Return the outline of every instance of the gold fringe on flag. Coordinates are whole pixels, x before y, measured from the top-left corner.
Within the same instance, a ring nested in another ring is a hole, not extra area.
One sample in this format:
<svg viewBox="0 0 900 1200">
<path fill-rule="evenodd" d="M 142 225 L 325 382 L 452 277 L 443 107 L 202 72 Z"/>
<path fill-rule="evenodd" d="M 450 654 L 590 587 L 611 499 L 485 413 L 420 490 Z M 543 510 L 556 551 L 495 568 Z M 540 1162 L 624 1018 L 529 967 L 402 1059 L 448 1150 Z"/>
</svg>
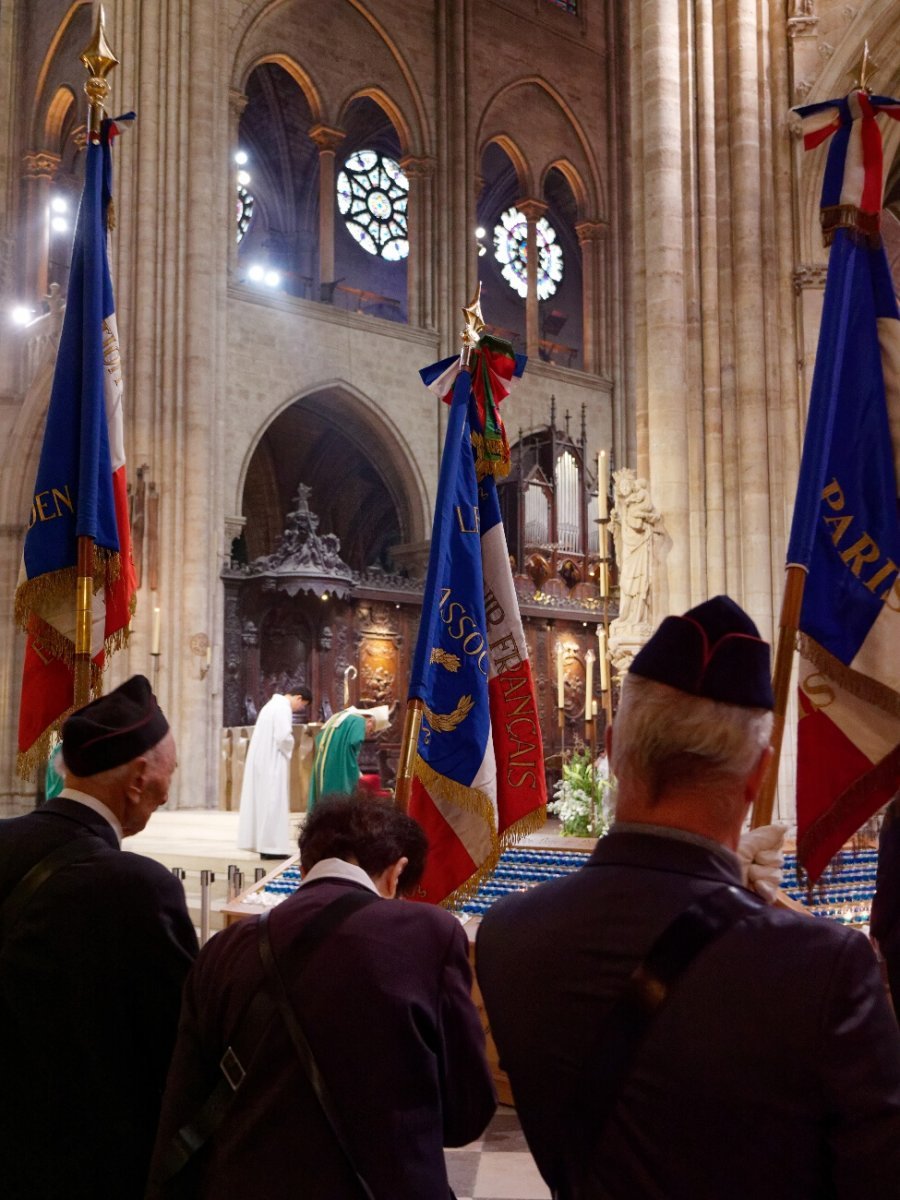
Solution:
<svg viewBox="0 0 900 1200">
<path fill-rule="evenodd" d="M 799 652 L 820 671 L 836 682 L 839 686 L 852 695 L 867 702 L 900 719 L 900 696 L 891 688 L 859 673 L 850 668 L 806 635 L 800 633 L 799 640 Z"/>
<path fill-rule="evenodd" d="M 422 784 L 428 793 L 463 811 L 478 817 L 487 827 L 490 845 L 487 857 L 476 869 L 472 876 L 441 901 L 441 907 L 455 908 L 475 895 L 484 881 L 494 872 L 499 860 L 501 849 L 497 833 L 493 804 L 487 795 L 479 789 L 466 786 L 438 774 L 417 754 L 414 761 L 413 774 Z"/>
</svg>

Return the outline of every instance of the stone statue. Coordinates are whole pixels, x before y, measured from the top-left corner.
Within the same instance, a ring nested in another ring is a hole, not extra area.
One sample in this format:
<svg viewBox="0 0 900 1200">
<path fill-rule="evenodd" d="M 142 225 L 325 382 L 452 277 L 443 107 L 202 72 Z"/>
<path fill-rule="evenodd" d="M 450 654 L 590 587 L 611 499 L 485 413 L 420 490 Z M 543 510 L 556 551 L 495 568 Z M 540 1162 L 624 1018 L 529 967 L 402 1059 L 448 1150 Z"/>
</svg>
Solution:
<svg viewBox="0 0 900 1200">
<path fill-rule="evenodd" d="M 619 572 L 620 596 L 618 626 L 636 630 L 643 628 L 649 633 L 651 618 L 650 598 L 654 549 L 654 539 L 662 533 L 660 515 L 651 502 L 646 480 L 637 477 L 632 469 L 624 468 L 615 472 L 613 477 L 615 501 L 612 522 Z"/>
</svg>

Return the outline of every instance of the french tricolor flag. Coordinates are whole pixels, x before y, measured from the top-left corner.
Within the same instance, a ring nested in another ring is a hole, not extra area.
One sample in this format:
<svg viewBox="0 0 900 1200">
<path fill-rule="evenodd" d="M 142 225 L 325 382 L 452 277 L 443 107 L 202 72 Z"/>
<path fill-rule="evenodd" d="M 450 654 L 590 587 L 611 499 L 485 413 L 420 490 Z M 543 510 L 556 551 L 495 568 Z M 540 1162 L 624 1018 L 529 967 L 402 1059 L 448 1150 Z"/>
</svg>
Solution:
<svg viewBox="0 0 900 1200">
<path fill-rule="evenodd" d="M 409 698 L 424 701 L 424 717 L 415 756 L 409 811 L 425 828 L 431 845 L 420 897 L 433 903 L 452 902 L 471 892 L 496 864 L 502 848 L 544 823 L 546 794 L 542 743 L 532 677 L 493 476 L 508 467 L 508 450 L 497 408 L 512 374 L 520 374 L 526 360 L 495 339 L 483 337 L 470 374 L 453 358 L 421 372 L 425 383 L 450 403 L 450 416 L 442 458 L 422 616 L 410 680 Z"/>
<path fill-rule="evenodd" d="M 96 686 L 107 653 L 126 637 L 135 594 L 128 507 L 122 404 L 122 369 L 107 252 L 107 218 L 111 197 L 111 141 L 127 117 L 103 121 L 100 136 L 87 145 L 84 186 L 75 232 L 65 314 L 16 597 L 16 615 L 27 634 L 20 710 L 18 743 L 20 771 L 29 773 L 45 753 L 51 734 L 72 708 L 78 538 L 85 535 L 94 541 L 92 668 Z"/>
<path fill-rule="evenodd" d="M 832 241 L 817 354 L 788 561 L 808 570 L 801 613 L 797 797 L 798 855 L 811 880 L 817 879 L 835 852 L 900 786 L 900 519 L 897 512 L 900 469 L 900 315 L 877 221 L 881 200 L 881 140 L 874 114 L 900 115 L 898 102 L 860 92 L 832 105 L 837 114 L 837 133 L 830 147 L 823 197 L 823 227 L 829 210 L 840 209 L 840 218 L 831 224 Z"/>
</svg>

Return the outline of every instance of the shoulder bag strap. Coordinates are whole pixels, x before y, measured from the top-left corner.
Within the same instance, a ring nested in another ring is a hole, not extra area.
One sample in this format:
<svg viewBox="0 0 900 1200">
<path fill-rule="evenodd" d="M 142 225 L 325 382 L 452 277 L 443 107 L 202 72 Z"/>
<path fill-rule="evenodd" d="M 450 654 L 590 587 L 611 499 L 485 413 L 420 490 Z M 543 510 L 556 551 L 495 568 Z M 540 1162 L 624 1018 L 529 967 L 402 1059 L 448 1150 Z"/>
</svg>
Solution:
<svg viewBox="0 0 900 1200">
<path fill-rule="evenodd" d="M 570 1106 L 573 1116 L 594 1143 L 599 1141 L 621 1095 L 639 1049 L 656 1015 L 667 1001 L 673 989 L 703 950 L 742 919 L 756 916 L 765 909 L 744 890 L 734 885 L 725 885 L 704 897 L 674 919 L 659 936 L 642 962 L 635 968 L 604 1022 L 598 1039 L 588 1057 Z M 563 1197 L 569 1194 L 564 1190 L 554 1194 Z"/>
<path fill-rule="evenodd" d="M 369 1200 L 374 1200 L 373 1193 L 356 1166 L 351 1149 L 341 1127 L 341 1123 L 331 1094 L 322 1075 L 306 1036 L 291 1005 L 278 964 L 272 951 L 268 928 L 268 910 L 259 921 L 259 953 L 276 1003 L 298 1057 L 328 1124 L 332 1131 L 343 1155 L 357 1181 L 362 1195 Z M 340 908 L 340 913 L 332 926 L 356 909 L 379 898 L 372 893 L 352 892 L 332 903 L 325 912 Z"/>
<path fill-rule="evenodd" d="M 269 990 L 260 988 L 243 1014 L 219 1063 L 219 1075 L 215 1086 L 197 1112 L 174 1135 L 153 1175 L 150 1195 L 155 1195 L 183 1170 L 196 1153 L 206 1144 L 220 1126 L 253 1064 L 266 1035 L 278 1013 Z M 380 899 L 373 893 L 354 889 L 324 907 L 309 921 L 293 944 L 302 962 L 308 959 L 319 944 L 358 908 Z M 268 920 L 271 910 L 266 910 L 259 919 L 259 939 L 268 941 Z"/>
<path fill-rule="evenodd" d="M 98 857 L 108 848 L 105 843 L 94 841 L 88 833 L 68 839 L 36 863 L 18 883 L 0 908 L 0 927 L 5 931 L 12 929 L 35 894 L 58 870 L 72 863 L 90 861 Z"/>
</svg>

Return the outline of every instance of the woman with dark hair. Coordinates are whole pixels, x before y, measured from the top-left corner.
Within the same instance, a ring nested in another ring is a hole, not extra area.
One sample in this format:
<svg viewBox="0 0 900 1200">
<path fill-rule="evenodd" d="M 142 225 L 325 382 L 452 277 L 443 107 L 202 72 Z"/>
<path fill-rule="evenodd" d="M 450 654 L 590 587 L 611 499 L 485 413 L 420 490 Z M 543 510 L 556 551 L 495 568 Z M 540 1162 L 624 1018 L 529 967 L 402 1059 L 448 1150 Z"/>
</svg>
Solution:
<svg viewBox="0 0 900 1200">
<path fill-rule="evenodd" d="M 242 920 L 208 941 L 187 981 L 178 1042 L 168 1080 L 149 1196 L 208 1198 L 265 1195 L 268 1200 L 289 1200 L 299 1194 L 338 1200 L 437 1200 L 450 1195 L 442 1147 L 464 1145 L 478 1137 L 494 1113 L 495 1096 L 484 1054 L 484 1034 L 472 1000 L 467 938 L 460 923 L 442 908 L 394 899 L 415 890 L 424 868 L 427 840 L 421 826 L 387 801 L 330 795 L 308 815 L 300 840 L 303 881 L 298 891 L 268 913 L 269 948 L 284 985 L 287 1008 L 307 1039 L 330 1100 L 320 1102 L 290 1031 L 290 1015 L 273 1011 L 260 1038 L 246 1038 L 247 1013 L 272 983 L 257 919 Z M 213 1132 L 208 1132 L 209 1099 L 227 1066 L 234 1089 Z M 330 1105 L 344 1140 L 344 1149 L 324 1110 Z M 187 1156 L 184 1146 L 202 1146 Z"/>
</svg>

